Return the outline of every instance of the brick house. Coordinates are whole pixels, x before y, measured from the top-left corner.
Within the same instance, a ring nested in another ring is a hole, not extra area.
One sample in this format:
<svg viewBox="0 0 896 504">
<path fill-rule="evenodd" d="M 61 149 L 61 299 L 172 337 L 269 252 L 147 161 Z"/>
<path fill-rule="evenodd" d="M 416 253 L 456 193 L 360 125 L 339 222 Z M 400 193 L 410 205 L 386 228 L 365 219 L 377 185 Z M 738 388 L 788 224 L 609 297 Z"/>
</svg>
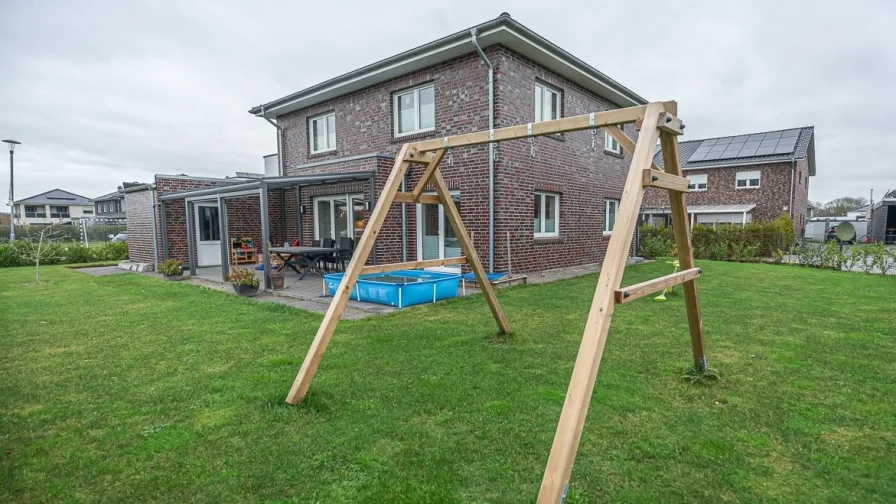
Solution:
<svg viewBox="0 0 896 504">
<path fill-rule="evenodd" d="M 220 209 L 225 207 L 227 236 L 268 237 L 271 243 L 325 238 L 360 237 L 373 204 L 391 170 L 397 150 L 407 142 L 644 104 L 648 101 L 504 14 L 494 19 L 256 107 L 249 112 L 272 123 L 278 141 L 277 176 L 206 179 L 159 176 L 142 190 L 152 194 L 137 202 L 137 191 L 126 192 L 138 206 L 155 209 L 136 223 L 126 196 L 130 237 L 139 226 L 146 233 L 156 215 L 156 256 L 188 261 L 188 226 L 197 236 L 194 254 L 200 265 L 214 265 L 212 245 L 202 260 L 201 244 L 219 236 Z M 595 130 L 538 138 L 534 146 L 524 139 L 453 151 L 441 167 L 480 255 L 491 271 L 531 272 L 602 261 L 631 158 L 603 131 Z M 439 205 L 395 205 L 383 226 L 370 262 L 393 262 L 458 256 L 461 250 Z M 153 253 L 140 246 L 131 238 L 132 256 L 145 259 Z M 415 167 L 407 177 L 410 185 L 419 177 L 423 167 Z M 261 229 L 260 209 L 265 208 L 269 230 Z M 190 213 L 195 223 L 187 222 L 185 201 L 195 208 Z M 624 128 L 634 137 L 633 126 Z"/>
<path fill-rule="evenodd" d="M 692 223 L 713 226 L 720 223 L 742 225 L 752 221 L 771 221 L 786 213 L 793 221 L 795 230 L 799 236 L 803 235 L 808 215 L 808 192 L 809 178 L 816 175 L 814 139 L 814 127 L 810 127 L 680 142 L 680 149 L 683 173 L 689 179 L 691 190 L 687 198 Z M 668 193 L 654 188 L 647 188 L 642 205 L 642 219 L 656 225 L 669 223 Z M 663 157 L 658 152 L 654 161 L 662 168 Z"/>
</svg>

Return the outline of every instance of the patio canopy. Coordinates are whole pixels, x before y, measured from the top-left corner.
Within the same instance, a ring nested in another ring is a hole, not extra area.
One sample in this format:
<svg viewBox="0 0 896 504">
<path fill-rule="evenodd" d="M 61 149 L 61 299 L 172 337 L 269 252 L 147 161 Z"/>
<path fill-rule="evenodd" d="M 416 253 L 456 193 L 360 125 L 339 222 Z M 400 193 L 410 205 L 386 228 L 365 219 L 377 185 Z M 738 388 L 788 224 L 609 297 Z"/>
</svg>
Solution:
<svg viewBox="0 0 896 504">
<path fill-rule="evenodd" d="M 360 171 L 347 173 L 305 175 L 301 176 L 265 177 L 254 179 L 238 179 L 214 187 L 170 193 L 159 197 L 162 244 L 167 258 L 166 203 L 183 199 L 185 203 L 189 267 L 191 275 L 196 275 L 197 263 L 192 213 L 192 206 L 194 202 L 217 201 L 220 234 L 221 262 L 222 279 L 226 279 L 229 269 L 229 249 L 226 204 L 226 199 L 250 196 L 258 196 L 262 238 L 262 248 L 264 267 L 265 289 L 271 289 L 270 273 L 271 269 L 269 250 L 270 237 L 268 195 L 268 189 L 279 189 L 296 188 L 297 203 L 301 201 L 300 191 L 302 187 L 340 182 L 357 181 L 369 181 L 369 194 L 371 210 L 376 201 L 375 188 L 375 179 L 376 171 Z M 299 203 L 298 221 L 299 239 L 302 232 L 302 219 L 301 204 Z M 376 255 L 374 251 L 374 264 Z"/>
</svg>

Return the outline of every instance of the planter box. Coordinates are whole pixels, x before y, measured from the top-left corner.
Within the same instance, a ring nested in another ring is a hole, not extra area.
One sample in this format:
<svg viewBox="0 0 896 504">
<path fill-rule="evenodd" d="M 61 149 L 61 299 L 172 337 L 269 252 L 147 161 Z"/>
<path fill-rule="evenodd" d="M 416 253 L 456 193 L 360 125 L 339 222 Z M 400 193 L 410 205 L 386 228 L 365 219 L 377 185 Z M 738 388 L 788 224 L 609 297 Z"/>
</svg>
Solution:
<svg viewBox="0 0 896 504">
<path fill-rule="evenodd" d="M 233 285 L 232 287 L 236 294 L 246 297 L 254 297 L 258 292 L 258 287 L 249 286 L 243 285 Z"/>
<path fill-rule="evenodd" d="M 179 275 L 163 275 L 164 279 L 168 281 L 180 281 L 184 279 L 183 275 L 181 274 L 177 274 Z"/>
</svg>

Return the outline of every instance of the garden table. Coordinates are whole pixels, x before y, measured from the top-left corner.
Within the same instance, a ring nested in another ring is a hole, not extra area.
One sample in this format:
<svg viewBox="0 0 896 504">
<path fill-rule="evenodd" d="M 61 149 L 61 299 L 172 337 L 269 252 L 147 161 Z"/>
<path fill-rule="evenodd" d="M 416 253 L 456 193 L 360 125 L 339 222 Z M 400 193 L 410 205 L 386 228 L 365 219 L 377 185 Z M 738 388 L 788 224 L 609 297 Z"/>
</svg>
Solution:
<svg viewBox="0 0 896 504">
<path fill-rule="evenodd" d="M 293 269 L 299 276 L 300 281 L 310 270 L 322 276 L 323 274 L 320 268 L 320 262 L 327 257 L 334 253 L 339 249 L 328 247 L 290 246 L 284 246 L 282 247 L 273 247 L 268 250 L 273 253 L 283 260 L 283 265 L 276 269 L 279 271 L 286 267 Z"/>
</svg>

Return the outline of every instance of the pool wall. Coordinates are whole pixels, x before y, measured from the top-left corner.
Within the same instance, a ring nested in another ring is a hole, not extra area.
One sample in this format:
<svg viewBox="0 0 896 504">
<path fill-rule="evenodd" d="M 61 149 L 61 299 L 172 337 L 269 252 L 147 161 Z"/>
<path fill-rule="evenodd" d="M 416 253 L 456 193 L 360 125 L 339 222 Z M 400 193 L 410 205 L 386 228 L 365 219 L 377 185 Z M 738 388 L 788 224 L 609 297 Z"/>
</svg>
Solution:
<svg viewBox="0 0 896 504">
<path fill-rule="evenodd" d="M 393 272 L 362 275 L 357 282 L 351 295 L 351 299 L 387 305 L 400 308 L 457 297 L 461 274 L 413 270 L 402 270 Z M 344 274 L 340 273 L 324 275 L 328 295 L 332 296 L 341 284 Z M 407 283 L 381 282 L 376 279 L 382 277 L 403 277 L 417 280 Z"/>
</svg>

